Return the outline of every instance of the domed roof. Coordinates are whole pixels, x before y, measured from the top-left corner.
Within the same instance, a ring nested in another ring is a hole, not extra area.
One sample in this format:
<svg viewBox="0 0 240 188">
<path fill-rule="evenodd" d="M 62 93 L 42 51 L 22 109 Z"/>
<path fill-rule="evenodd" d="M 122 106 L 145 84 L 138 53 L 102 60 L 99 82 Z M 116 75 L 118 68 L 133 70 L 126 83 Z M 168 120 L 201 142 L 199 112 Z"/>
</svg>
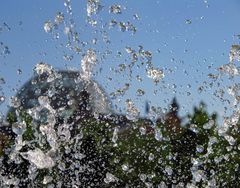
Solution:
<svg viewBox="0 0 240 188">
<path fill-rule="evenodd" d="M 19 103 L 18 107 L 24 110 L 30 109 L 36 107 L 34 106 L 40 105 L 39 98 L 40 97 L 44 96 L 48 98 L 50 106 L 54 109 L 57 110 L 61 108 L 72 111 L 77 110 L 77 105 L 82 101 L 81 92 L 84 91 L 89 94 L 89 105 L 93 113 L 98 113 L 104 114 L 112 112 L 111 103 L 107 95 L 102 88 L 96 81 L 92 80 L 88 80 L 81 78 L 80 72 L 74 71 L 70 71 L 62 70 L 60 71 L 54 71 L 54 75 L 50 74 L 37 74 L 27 82 L 24 85 L 18 92 L 16 98 Z"/>
</svg>

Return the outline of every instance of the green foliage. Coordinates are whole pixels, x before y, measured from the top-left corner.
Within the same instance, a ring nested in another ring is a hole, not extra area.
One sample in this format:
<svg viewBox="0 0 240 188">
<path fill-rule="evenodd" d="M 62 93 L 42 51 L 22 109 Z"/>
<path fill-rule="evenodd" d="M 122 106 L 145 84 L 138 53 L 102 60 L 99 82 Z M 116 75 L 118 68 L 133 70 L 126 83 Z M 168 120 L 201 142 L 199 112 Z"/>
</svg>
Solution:
<svg viewBox="0 0 240 188">
<path fill-rule="evenodd" d="M 15 113 L 13 112 L 9 112 L 7 115 L 7 119 L 6 117 L 7 122 L 11 124 L 15 122 L 17 122 L 17 117 Z"/>
<path fill-rule="evenodd" d="M 33 126 L 32 126 L 31 122 L 32 124 L 32 118 L 29 114 L 24 111 L 21 111 L 20 115 L 20 119 L 24 122 L 26 123 L 26 129 L 23 135 L 21 136 L 23 136 L 23 140 L 27 140 L 28 141 L 33 140 L 35 139 Z"/>
</svg>

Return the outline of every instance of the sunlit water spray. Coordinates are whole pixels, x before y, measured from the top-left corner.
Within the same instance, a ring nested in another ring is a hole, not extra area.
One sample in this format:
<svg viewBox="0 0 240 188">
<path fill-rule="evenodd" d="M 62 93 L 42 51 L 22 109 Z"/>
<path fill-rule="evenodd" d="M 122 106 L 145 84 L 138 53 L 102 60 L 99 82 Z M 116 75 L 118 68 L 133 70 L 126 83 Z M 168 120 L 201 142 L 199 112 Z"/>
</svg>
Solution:
<svg viewBox="0 0 240 188">
<path fill-rule="evenodd" d="M 123 101 L 124 105 L 123 116 L 114 112 L 112 104 L 103 90 L 94 79 L 97 72 L 97 66 L 105 63 L 104 58 L 113 52 L 106 50 L 106 54 L 102 54 L 99 49 L 93 48 L 91 44 L 97 44 L 100 39 L 96 36 L 88 42 L 82 41 L 74 20 L 71 1 L 65 0 L 66 14 L 58 12 L 53 20 L 47 20 L 43 26 L 44 31 L 58 40 L 62 33 L 67 37 L 66 47 L 77 57 L 80 65 L 76 71 L 59 71 L 52 66 L 43 62 L 37 63 L 34 69 L 35 76 L 11 99 L 9 115 L 10 122 L 4 122 L 6 129 L 10 127 L 9 134 L 13 135 L 12 143 L 8 143 L 3 135 L 1 142 L 10 145 L 1 159 L 0 185 L 4 187 L 14 186 L 25 187 L 45 186 L 50 187 L 145 187 L 165 187 L 176 184 L 180 187 L 195 187 L 199 186 L 214 187 L 220 184 L 224 186 L 225 180 L 230 178 L 232 182 L 236 182 L 239 167 L 237 163 L 240 149 L 236 135 L 239 134 L 239 84 L 229 86 L 228 93 L 234 97 L 234 112 L 231 116 L 224 118 L 223 124 L 217 128 L 215 116 L 207 117 L 204 111 L 204 106 L 196 113 L 196 117 L 189 117 L 190 122 L 186 130 L 179 126 L 180 120 L 176 114 L 176 110 L 172 109 L 170 113 L 154 104 L 147 104 L 146 119 L 142 118 L 140 110 L 134 97 L 128 97 L 128 91 L 134 87 L 134 78 L 141 83 L 144 77 L 151 79 L 155 87 L 159 87 L 167 74 L 163 67 L 156 67 L 153 62 L 153 53 L 142 46 L 135 47 L 125 46 L 122 52 L 118 51 L 117 55 L 123 62 L 115 70 L 116 75 L 127 75 L 127 83 L 120 82 L 123 87 L 114 89 L 114 76 L 109 78 L 111 86 L 114 91 L 109 96 L 115 100 Z M 113 29 L 117 28 L 121 32 L 127 32 L 133 35 L 138 31 L 132 22 L 113 19 L 106 23 L 99 22 L 98 13 L 106 10 L 100 0 L 88 0 L 86 4 L 86 20 L 90 27 L 96 27 Z M 219 67 L 217 75 L 208 74 L 216 83 L 222 76 L 227 75 L 232 79 L 239 74 L 239 68 L 236 63 L 240 58 L 240 45 L 233 45 L 230 50 L 228 63 Z M 107 10 L 110 14 L 117 15 L 124 13 L 125 9 L 121 4 L 112 4 Z M 6 56 L 10 54 L 8 47 L 0 42 L 0 55 Z M 148 93 L 147 89 L 137 88 L 136 93 L 140 98 Z M 103 39 L 106 46 L 110 45 L 106 30 L 102 29 Z M 71 62 L 74 56 L 65 54 L 64 59 Z M 141 69 L 143 74 L 136 74 L 136 69 Z M 232 175 L 225 179 L 223 172 Z M 0 103 L 5 100 L 4 96 L 0 96 Z M 124 61 L 123 57 L 124 51 L 128 60 Z M 139 16 L 135 14 L 133 19 L 138 20 Z M 187 24 L 192 24 L 191 20 L 186 20 Z M 197 141 L 197 139 L 203 139 L 203 143 Z M 164 123 L 169 125 L 164 127 Z"/>
</svg>

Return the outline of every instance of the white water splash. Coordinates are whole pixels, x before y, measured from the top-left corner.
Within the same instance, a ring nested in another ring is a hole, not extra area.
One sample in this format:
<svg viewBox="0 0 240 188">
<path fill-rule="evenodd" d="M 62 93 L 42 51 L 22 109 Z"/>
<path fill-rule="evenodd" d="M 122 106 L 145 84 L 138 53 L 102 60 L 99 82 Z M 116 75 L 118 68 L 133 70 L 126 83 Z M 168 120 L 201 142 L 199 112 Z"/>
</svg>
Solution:
<svg viewBox="0 0 240 188">
<path fill-rule="evenodd" d="M 93 72 L 93 68 L 94 68 L 97 62 L 97 58 L 95 50 L 91 49 L 88 49 L 86 53 L 81 61 L 82 75 L 83 78 L 88 80 L 91 79 L 93 73 L 91 72 Z"/>
<path fill-rule="evenodd" d="M 22 152 L 21 155 L 23 158 L 28 160 L 35 165 L 36 165 L 37 168 L 41 169 L 48 168 L 52 168 L 55 164 L 55 163 L 51 157 L 46 154 L 41 150 L 37 148 L 35 150 L 31 150 L 27 152 Z"/>
</svg>

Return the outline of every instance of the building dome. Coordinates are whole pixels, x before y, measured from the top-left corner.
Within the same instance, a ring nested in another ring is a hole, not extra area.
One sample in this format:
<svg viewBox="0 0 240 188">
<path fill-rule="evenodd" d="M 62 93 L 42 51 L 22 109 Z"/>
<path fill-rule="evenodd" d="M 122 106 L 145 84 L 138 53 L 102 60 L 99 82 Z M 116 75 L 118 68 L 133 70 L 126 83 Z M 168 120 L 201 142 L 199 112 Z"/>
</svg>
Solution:
<svg viewBox="0 0 240 188">
<path fill-rule="evenodd" d="M 77 110 L 78 106 L 82 101 L 83 98 L 81 96 L 82 92 L 84 91 L 90 95 L 88 101 L 90 108 L 93 113 L 102 114 L 108 114 L 112 112 L 111 103 L 107 95 L 99 84 L 95 80 L 90 80 L 82 79 L 80 73 L 76 71 L 70 71 L 62 70 L 60 71 L 54 71 L 54 74 L 38 74 L 25 83 L 23 87 L 19 90 L 15 98 L 16 102 L 15 108 L 19 108 L 22 110 L 27 110 L 35 107 L 40 105 L 39 98 L 43 96 L 48 98 L 49 104 L 54 110 L 64 109 L 64 111 L 70 111 L 70 113 Z M 10 111 L 14 110 L 14 108 L 11 108 Z"/>
</svg>

